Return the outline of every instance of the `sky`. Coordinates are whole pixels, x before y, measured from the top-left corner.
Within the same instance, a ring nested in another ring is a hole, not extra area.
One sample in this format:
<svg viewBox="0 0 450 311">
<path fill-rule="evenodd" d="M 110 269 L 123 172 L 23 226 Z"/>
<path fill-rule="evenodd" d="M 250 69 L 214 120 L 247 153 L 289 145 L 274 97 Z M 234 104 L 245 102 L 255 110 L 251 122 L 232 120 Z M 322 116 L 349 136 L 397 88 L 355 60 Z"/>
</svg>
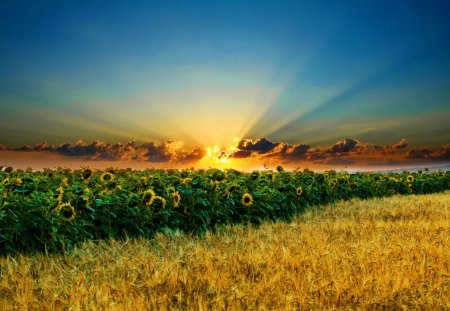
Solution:
<svg viewBox="0 0 450 311">
<path fill-rule="evenodd" d="M 223 1 L 4 1 L 0 5 L 0 164 L 41 166 L 85 162 L 109 165 L 137 163 L 139 167 L 193 165 L 250 167 L 280 163 L 295 166 L 344 166 L 409 165 L 450 162 L 450 1 L 440 1 Z"/>
</svg>

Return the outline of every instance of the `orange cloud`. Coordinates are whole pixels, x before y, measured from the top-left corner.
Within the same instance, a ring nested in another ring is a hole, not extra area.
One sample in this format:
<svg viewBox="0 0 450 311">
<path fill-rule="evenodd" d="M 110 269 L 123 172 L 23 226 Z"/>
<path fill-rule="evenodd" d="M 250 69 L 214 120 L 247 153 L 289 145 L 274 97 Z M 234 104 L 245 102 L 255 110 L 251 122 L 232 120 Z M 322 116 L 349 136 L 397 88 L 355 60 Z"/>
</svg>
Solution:
<svg viewBox="0 0 450 311">
<path fill-rule="evenodd" d="M 206 152 L 212 148 L 195 147 L 189 150 L 184 150 L 182 141 L 171 140 L 160 143 L 146 142 L 139 144 L 133 141 L 123 144 L 119 143 L 113 144 L 107 143 L 97 140 L 87 144 L 81 140 L 74 143 L 66 143 L 58 145 L 50 145 L 44 142 L 33 145 L 28 145 L 13 149 L 0 145 L 0 150 L 20 152 L 47 152 L 69 158 L 93 161 L 127 161 L 145 163 L 152 163 L 152 165 L 168 165 L 172 167 L 182 166 L 186 164 L 214 166 L 218 163 L 248 167 L 258 165 L 275 165 L 282 164 L 288 166 L 308 165 L 325 166 L 348 165 L 379 165 L 395 163 L 399 164 L 417 161 L 450 161 L 450 143 L 435 150 L 424 148 L 408 149 L 408 143 L 405 138 L 392 145 L 378 145 L 349 138 L 345 138 L 329 146 L 313 147 L 307 144 L 292 144 L 284 142 L 273 142 L 266 138 L 258 139 L 237 139 L 231 148 L 224 150 L 215 145 L 214 152 Z"/>
</svg>

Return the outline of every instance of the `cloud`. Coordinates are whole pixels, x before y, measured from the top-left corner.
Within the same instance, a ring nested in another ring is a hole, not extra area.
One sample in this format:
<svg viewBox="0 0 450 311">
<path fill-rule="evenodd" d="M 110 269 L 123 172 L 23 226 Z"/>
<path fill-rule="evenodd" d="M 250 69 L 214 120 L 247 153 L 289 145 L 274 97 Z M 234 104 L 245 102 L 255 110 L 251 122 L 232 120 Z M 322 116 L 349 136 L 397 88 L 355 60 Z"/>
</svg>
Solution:
<svg viewBox="0 0 450 311">
<path fill-rule="evenodd" d="M 230 156 L 230 157 L 235 158 L 246 158 L 251 157 L 252 153 L 251 151 L 245 150 L 240 150 L 233 152 Z"/>
<path fill-rule="evenodd" d="M 84 159 L 89 160 L 105 160 L 112 161 L 135 160 L 153 162 L 181 162 L 185 163 L 195 161 L 201 159 L 204 155 L 204 150 L 201 148 L 196 148 L 189 152 L 179 150 L 182 146 L 184 142 L 172 140 L 157 144 L 153 142 L 146 142 L 140 145 L 133 141 L 123 144 L 119 143 L 113 144 L 107 143 L 97 140 L 87 144 L 81 140 L 74 143 L 65 143 L 53 146 L 46 143 L 41 143 L 33 145 L 27 145 L 17 148 L 11 149 L 5 148 L 1 150 L 8 150 L 25 152 L 38 151 L 46 151 L 59 154 L 64 156 Z"/>
<path fill-rule="evenodd" d="M 391 146 L 382 146 L 374 145 L 374 150 L 382 154 L 393 153 L 397 151 L 398 150 L 406 148 L 408 146 L 408 142 L 406 139 L 402 138 L 399 142 Z"/>
<path fill-rule="evenodd" d="M 406 139 L 402 138 L 399 142 L 391 146 L 392 149 L 402 149 L 407 147 L 408 145 L 408 143 Z"/>
<path fill-rule="evenodd" d="M 436 151 L 431 154 L 431 158 L 435 159 L 444 160 L 450 160 L 450 144 L 446 144 Z"/>
<path fill-rule="evenodd" d="M 139 150 L 139 155 L 136 159 L 152 162 L 168 162 L 174 157 L 174 153 L 170 149 L 168 143 L 162 143 L 161 145 L 157 145 L 153 142 L 148 142 L 140 146 Z"/>
<path fill-rule="evenodd" d="M 199 162 L 202 158 L 206 157 L 220 161 L 228 157 L 244 163 L 258 163 L 296 165 L 300 163 L 308 163 L 320 165 L 345 165 L 401 163 L 407 161 L 427 160 L 425 161 L 450 160 L 450 143 L 437 149 L 422 148 L 408 149 L 408 142 L 404 138 L 392 145 L 378 145 L 349 138 L 338 141 L 334 144 L 318 148 L 305 144 L 293 144 L 282 142 L 273 142 L 266 138 L 258 139 L 243 139 L 237 142 L 235 146 L 228 151 L 218 149 L 211 153 L 204 148 L 196 147 L 190 150 L 183 150 L 183 141 L 171 140 L 160 143 L 150 141 L 139 144 L 133 141 L 123 144 L 119 143 L 111 144 L 96 140 L 88 144 L 80 140 L 74 143 L 65 143 L 58 145 L 50 145 L 45 142 L 32 145 L 27 145 L 13 149 L 0 145 L 0 150 L 24 152 L 49 152 L 68 157 L 90 160 L 123 161 L 129 160 L 156 163 L 184 164 Z"/>
<path fill-rule="evenodd" d="M 331 153 L 345 153 L 358 150 L 358 148 L 359 148 L 363 147 L 361 143 L 359 141 L 351 139 L 345 138 L 344 141 L 339 141 L 329 149 L 330 154 Z"/>
<path fill-rule="evenodd" d="M 89 144 L 85 144 L 81 139 L 74 144 L 67 143 L 54 147 L 49 147 L 45 150 L 51 151 L 63 155 L 73 157 L 78 157 L 93 160 L 110 160 L 114 161 L 121 160 L 127 160 L 131 158 L 132 154 L 136 149 L 136 144 L 132 141 L 124 145 L 120 143 L 114 144 L 105 143 L 101 141 L 97 140 Z"/>
<path fill-rule="evenodd" d="M 291 160 L 302 160 L 307 159 L 306 155 L 307 153 L 311 148 L 309 145 L 303 144 L 294 145 L 285 143 L 277 143 L 277 147 L 275 148 L 268 154 L 264 157 L 274 157 L 283 158 Z"/>
<path fill-rule="evenodd" d="M 407 152 L 405 156 L 406 159 L 425 159 L 429 158 L 431 153 L 433 153 L 428 149 L 421 149 L 417 150 L 413 149 Z"/>
<path fill-rule="evenodd" d="M 330 165 L 345 165 L 375 163 L 382 164 L 397 162 L 408 160 L 429 159 L 429 160 L 448 159 L 449 153 L 450 145 L 444 146 L 434 152 L 428 149 L 413 150 L 405 150 L 408 146 L 408 141 L 404 138 L 392 145 L 378 145 L 349 138 L 345 138 L 328 147 L 315 148 L 307 144 L 292 144 L 281 142 L 272 142 L 266 138 L 256 139 L 257 140 L 247 139 L 240 140 L 235 151 L 227 156 L 237 159 L 244 159 L 251 158 L 266 163 L 274 162 L 272 163 L 294 164 L 302 162 L 310 162 L 315 164 Z"/>
<path fill-rule="evenodd" d="M 270 151 L 277 146 L 278 146 L 279 143 L 273 143 L 268 140 L 265 138 L 261 138 L 254 141 L 250 139 L 244 139 L 239 142 L 237 148 L 240 150 L 256 152 L 260 154 L 262 154 L 266 153 Z"/>
<path fill-rule="evenodd" d="M 181 154 L 177 160 L 183 163 L 189 162 L 193 162 L 197 161 L 201 159 L 205 156 L 205 150 L 202 148 L 196 148 L 191 151 L 186 153 Z"/>
<path fill-rule="evenodd" d="M 41 142 L 43 143 L 40 143 L 32 145 L 26 145 L 16 149 L 14 150 L 21 151 L 47 151 L 51 150 L 51 146 L 50 146 L 45 142 Z"/>
<path fill-rule="evenodd" d="M 272 142 L 265 138 L 255 139 L 257 140 L 245 139 L 239 141 L 236 147 L 237 150 L 231 153 L 228 157 L 235 158 L 250 158 L 248 157 L 258 158 L 262 160 L 274 158 L 274 159 L 297 160 L 306 159 L 305 155 L 311 147 L 309 145 L 303 144 L 294 145 L 281 142 Z"/>
<path fill-rule="evenodd" d="M 446 144 L 441 147 L 437 150 L 433 152 L 431 150 L 423 148 L 424 149 L 414 150 L 416 149 L 409 150 L 406 154 L 405 158 L 410 159 L 421 159 L 442 160 L 450 160 L 450 144 Z"/>
</svg>

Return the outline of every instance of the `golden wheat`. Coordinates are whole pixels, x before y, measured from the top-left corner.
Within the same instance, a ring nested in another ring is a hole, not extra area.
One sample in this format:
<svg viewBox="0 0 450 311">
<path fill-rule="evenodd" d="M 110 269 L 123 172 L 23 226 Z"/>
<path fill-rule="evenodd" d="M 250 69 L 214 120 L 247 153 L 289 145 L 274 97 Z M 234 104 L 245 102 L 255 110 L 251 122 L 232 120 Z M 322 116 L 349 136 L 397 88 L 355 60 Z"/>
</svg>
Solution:
<svg viewBox="0 0 450 311">
<path fill-rule="evenodd" d="M 316 209 L 296 218 L 290 223 L 265 224 L 258 228 L 247 226 L 230 226 L 200 238 L 173 234 L 159 235 L 152 241 L 115 241 L 97 243 L 87 242 L 68 256 L 50 255 L 17 255 L 0 258 L 0 308 L 5 309 L 137 310 L 142 309 L 315 309 L 426 309 L 433 310 L 450 309 L 450 191 L 445 193 L 419 196 L 401 196 L 363 201 L 354 200 Z"/>
</svg>

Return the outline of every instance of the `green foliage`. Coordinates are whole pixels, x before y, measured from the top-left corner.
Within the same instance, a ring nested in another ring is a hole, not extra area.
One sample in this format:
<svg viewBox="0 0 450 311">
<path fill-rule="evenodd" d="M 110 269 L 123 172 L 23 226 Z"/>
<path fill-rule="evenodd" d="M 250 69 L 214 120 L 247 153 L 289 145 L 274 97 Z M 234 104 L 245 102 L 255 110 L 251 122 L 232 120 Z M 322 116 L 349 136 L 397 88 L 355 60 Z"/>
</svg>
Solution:
<svg viewBox="0 0 450 311">
<path fill-rule="evenodd" d="M 443 191 L 450 188 L 450 173 L 441 171 L 410 173 L 354 173 L 328 171 L 320 175 L 307 170 L 290 172 L 284 171 L 281 167 L 275 171 L 257 171 L 245 173 L 234 170 L 151 170 L 137 171 L 114 169 L 99 171 L 84 169 L 71 171 L 66 169 L 46 170 L 42 172 L 20 171 L 0 172 L 0 253 L 45 251 L 50 252 L 68 252 L 75 244 L 88 239 L 93 240 L 142 236 L 150 239 L 156 232 L 180 232 L 201 234 L 208 230 L 214 230 L 217 225 L 248 222 L 259 225 L 262 221 L 289 220 L 295 213 L 300 213 L 310 206 L 355 198 L 368 198 L 402 194 L 423 194 Z"/>
</svg>

